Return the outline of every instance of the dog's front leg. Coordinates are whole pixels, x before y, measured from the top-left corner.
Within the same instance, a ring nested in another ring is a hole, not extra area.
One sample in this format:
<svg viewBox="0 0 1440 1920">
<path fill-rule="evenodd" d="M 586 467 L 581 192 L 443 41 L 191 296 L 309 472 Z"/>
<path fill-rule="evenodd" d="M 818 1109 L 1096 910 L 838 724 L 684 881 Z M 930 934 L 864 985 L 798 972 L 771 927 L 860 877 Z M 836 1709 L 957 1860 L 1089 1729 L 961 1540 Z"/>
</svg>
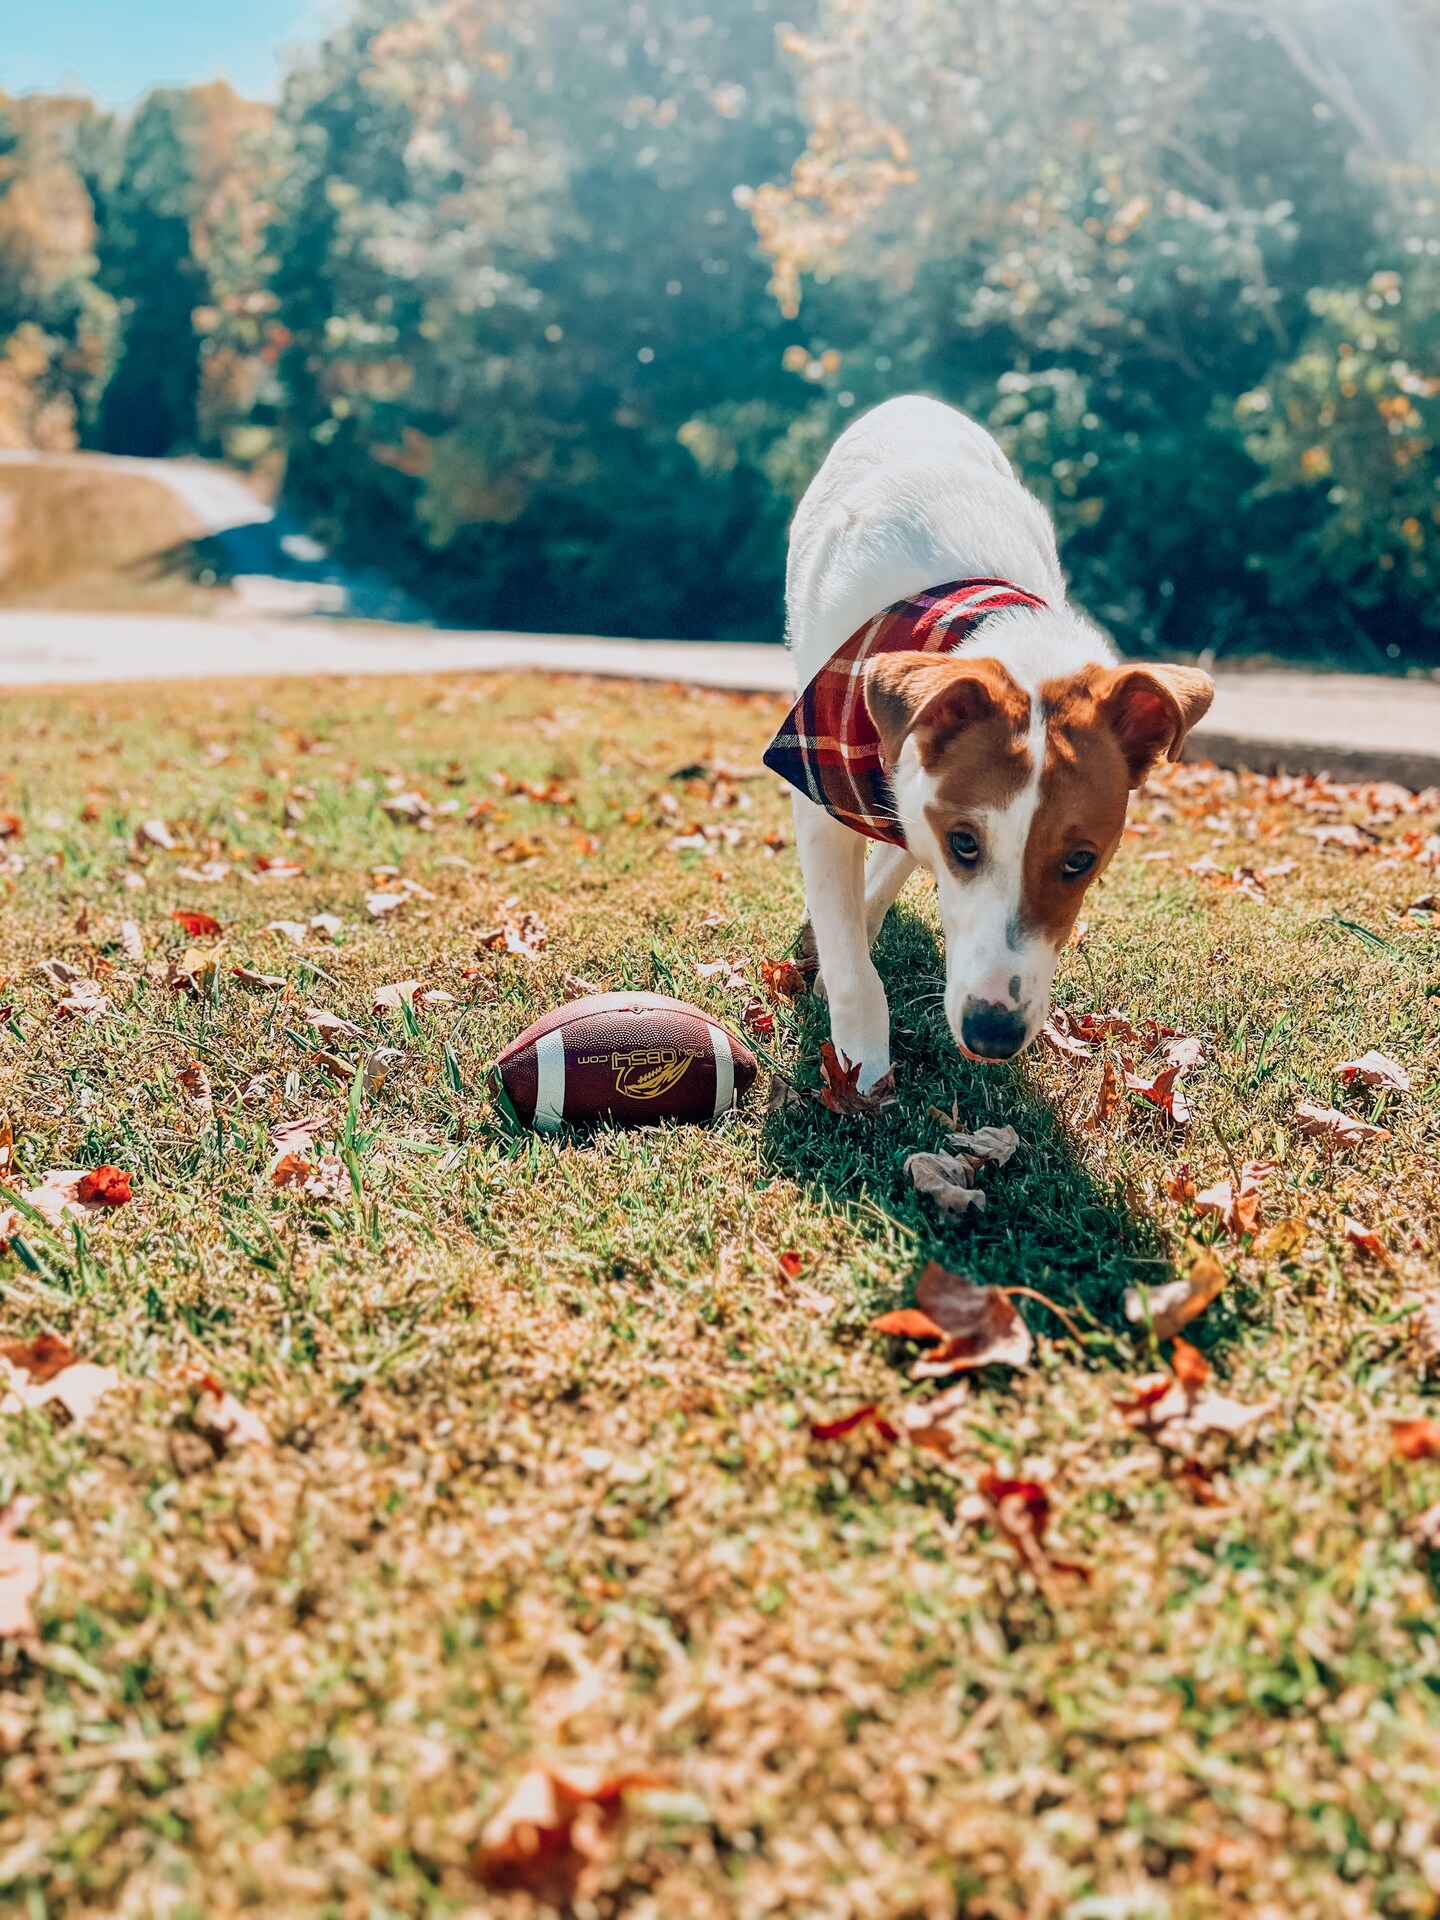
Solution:
<svg viewBox="0 0 1440 1920">
<path fill-rule="evenodd" d="M 885 991 L 870 955 L 865 902 L 865 839 L 797 792 L 793 807 L 797 847 L 815 945 L 830 1007 L 832 1044 L 852 1064 L 860 1064 L 859 1087 L 866 1092 L 890 1072 L 890 1015 Z"/>
</svg>

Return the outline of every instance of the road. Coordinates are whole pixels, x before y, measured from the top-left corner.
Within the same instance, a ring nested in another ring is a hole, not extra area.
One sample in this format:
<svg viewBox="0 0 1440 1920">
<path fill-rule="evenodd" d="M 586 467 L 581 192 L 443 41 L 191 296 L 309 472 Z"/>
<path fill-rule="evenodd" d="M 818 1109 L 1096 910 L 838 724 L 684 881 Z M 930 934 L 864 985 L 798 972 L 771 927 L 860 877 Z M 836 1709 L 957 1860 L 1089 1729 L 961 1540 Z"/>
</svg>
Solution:
<svg viewBox="0 0 1440 1920">
<path fill-rule="evenodd" d="M 424 624 L 423 610 L 376 575 L 342 568 L 288 515 L 276 512 L 231 471 L 198 461 L 129 460 L 95 455 L 40 455 L 0 450 L 0 463 L 58 463 L 132 472 L 167 486 L 192 514 L 236 588 L 236 612 L 213 620 L 96 613 L 0 612 L 0 688 L 228 677 L 485 672 L 522 669 L 679 682 L 734 690 L 788 692 L 793 688 L 788 657 L 777 645 L 617 640 L 587 636 L 447 631 Z M 1212 712 L 1192 736 L 1191 756 L 1258 770 L 1326 771 L 1349 778 L 1389 778 L 1413 788 L 1440 785 L 1440 680 L 1275 672 L 1219 672 Z"/>
</svg>

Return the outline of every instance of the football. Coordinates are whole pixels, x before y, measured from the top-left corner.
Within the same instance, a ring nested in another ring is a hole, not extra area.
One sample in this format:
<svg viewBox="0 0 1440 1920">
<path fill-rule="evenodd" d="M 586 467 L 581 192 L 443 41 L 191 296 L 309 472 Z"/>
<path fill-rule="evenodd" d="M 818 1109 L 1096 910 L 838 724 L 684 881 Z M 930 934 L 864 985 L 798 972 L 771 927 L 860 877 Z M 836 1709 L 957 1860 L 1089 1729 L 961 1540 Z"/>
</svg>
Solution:
<svg viewBox="0 0 1440 1920">
<path fill-rule="evenodd" d="M 537 1021 L 509 1045 L 497 1060 L 495 1074 L 522 1122 L 544 1131 L 608 1119 L 627 1126 L 665 1121 L 708 1122 L 725 1114 L 754 1082 L 758 1063 L 745 1043 L 698 1008 L 656 993 L 624 992 L 589 996 L 561 1006 Z"/>
</svg>

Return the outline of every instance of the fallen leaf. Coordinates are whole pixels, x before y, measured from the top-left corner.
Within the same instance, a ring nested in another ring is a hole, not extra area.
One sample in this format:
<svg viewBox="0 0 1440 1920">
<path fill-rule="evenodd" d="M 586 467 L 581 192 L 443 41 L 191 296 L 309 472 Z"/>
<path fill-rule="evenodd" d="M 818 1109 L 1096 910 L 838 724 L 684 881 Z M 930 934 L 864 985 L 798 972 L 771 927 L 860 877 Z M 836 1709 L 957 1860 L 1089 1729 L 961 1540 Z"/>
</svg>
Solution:
<svg viewBox="0 0 1440 1920">
<path fill-rule="evenodd" d="M 1162 1052 L 1167 1065 L 1182 1072 L 1192 1070 L 1204 1064 L 1208 1055 L 1204 1041 L 1196 1036 L 1177 1036 L 1163 1043 Z"/>
<path fill-rule="evenodd" d="M 1018 1150 L 1021 1143 L 1019 1134 L 1011 1125 L 999 1127 L 984 1127 L 970 1132 L 958 1131 L 947 1135 L 946 1146 L 950 1153 L 967 1161 L 973 1172 L 985 1165 L 1005 1166 Z"/>
<path fill-rule="evenodd" d="M 663 1778 L 639 1771 L 607 1776 L 599 1767 L 541 1767 L 528 1771 L 484 1829 L 472 1861 L 473 1872 L 490 1891 L 523 1891 L 552 1907 L 569 1911 L 596 1883 L 625 1815 L 625 1797 L 631 1790 L 666 1786 Z"/>
<path fill-rule="evenodd" d="M 1126 1424 L 1167 1447 L 1186 1452 L 1204 1433 L 1221 1433 L 1235 1438 L 1273 1410 L 1273 1403 L 1248 1405 L 1204 1388 L 1209 1374 L 1208 1364 L 1191 1348 L 1195 1360 L 1186 1367 L 1196 1384 L 1178 1376 L 1173 1382 L 1164 1374 L 1148 1376 L 1137 1382 L 1134 1398 L 1119 1407 Z"/>
<path fill-rule="evenodd" d="M 1087 1060 L 1092 1057 L 1094 1050 L 1074 1036 L 1070 1030 L 1069 1016 L 1062 1010 L 1058 1010 L 1042 1025 L 1041 1038 L 1055 1051 L 1071 1059 Z"/>
<path fill-rule="evenodd" d="M 305 1020 L 325 1038 L 348 1037 L 364 1037 L 364 1031 L 353 1022 L 328 1010 L 316 1007 L 306 1009 Z"/>
<path fill-rule="evenodd" d="M 43 1573 L 43 1556 L 38 1543 L 19 1537 L 19 1529 L 25 1524 L 32 1502 L 22 1497 L 11 1501 L 0 1513 L 0 1638 L 25 1639 L 36 1637 L 38 1630 L 31 1603 L 40 1586 Z"/>
<path fill-rule="evenodd" d="M 218 937 L 222 931 L 221 923 L 213 915 L 198 911 L 178 909 L 172 911 L 169 917 L 178 924 L 191 939 L 211 938 Z"/>
<path fill-rule="evenodd" d="M 242 986 L 251 991 L 270 993 L 284 992 L 289 983 L 284 976 L 275 976 L 262 973 L 243 966 L 238 966 L 231 969 L 231 974 Z"/>
<path fill-rule="evenodd" d="M 498 951 L 533 961 L 545 952 L 548 942 L 546 930 L 536 914 L 526 911 L 516 914 L 504 911 L 500 925 L 477 937 L 477 951 Z"/>
<path fill-rule="evenodd" d="M 140 823 L 136 831 L 136 843 L 141 846 L 149 845 L 165 850 L 174 850 L 176 843 L 164 821 L 159 819 L 153 819 Z"/>
<path fill-rule="evenodd" d="M 272 1441 L 264 1422 L 232 1394 L 207 1370 L 186 1366 L 179 1371 L 179 1379 L 191 1395 L 190 1418 L 195 1430 L 208 1441 L 217 1459 L 246 1446 L 269 1448 Z"/>
<path fill-rule="evenodd" d="M 904 1437 L 916 1446 L 945 1458 L 952 1458 L 969 1436 L 964 1416 L 972 1407 L 972 1390 L 970 1381 L 963 1378 L 953 1386 L 924 1401 L 910 1403 L 900 1413 L 899 1422 Z"/>
<path fill-rule="evenodd" d="M 1194 1194 L 1193 1204 L 1197 1213 L 1218 1215 L 1228 1235 L 1237 1241 L 1258 1231 L 1260 1225 L 1263 1181 L 1277 1168 L 1275 1162 L 1247 1162 L 1241 1169 L 1239 1191 L 1233 1191 L 1230 1180 L 1223 1180 Z"/>
<path fill-rule="evenodd" d="M 429 802 L 420 793 L 411 791 L 397 794 L 381 802 L 381 811 L 394 822 L 425 827 L 433 822 L 432 810 Z"/>
<path fill-rule="evenodd" d="M 1051 1514 L 1051 1502 L 1046 1488 L 1034 1481 L 1003 1478 L 988 1470 L 979 1482 L 979 1491 L 997 1527 L 1039 1580 L 1043 1581 L 1053 1572 L 1069 1573 L 1088 1581 L 1091 1571 L 1083 1565 L 1054 1557 L 1045 1546 L 1044 1539 Z"/>
<path fill-rule="evenodd" d="M 1412 1530 L 1422 1546 L 1432 1553 L 1440 1554 L 1440 1503 L 1436 1503 L 1416 1517 L 1412 1525 Z"/>
<path fill-rule="evenodd" d="M 297 947 L 304 947 L 309 930 L 309 923 L 293 921 L 278 920 L 266 924 L 264 931 L 278 936 L 289 941 Z"/>
<path fill-rule="evenodd" d="M 808 993 L 808 987 L 804 974 L 792 960 L 776 960 L 768 957 L 761 960 L 760 967 L 762 982 L 766 991 L 775 1000 L 791 1004 Z"/>
<path fill-rule="evenodd" d="M 1193 1203 L 1196 1197 L 1197 1189 L 1191 1176 L 1188 1163 L 1181 1162 L 1171 1175 L 1166 1186 L 1167 1197 L 1176 1205 L 1188 1205 Z"/>
<path fill-rule="evenodd" d="M 1206 1309 L 1224 1288 L 1227 1278 L 1225 1270 L 1213 1253 L 1202 1251 L 1195 1259 L 1187 1276 L 1151 1289 L 1148 1293 L 1149 1318 L 1155 1337 L 1160 1340 L 1170 1339 Z M 1124 1300 L 1126 1317 L 1132 1324 L 1143 1324 L 1146 1318 L 1146 1298 L 1138 1288 L 1126 1288 Z"/>
<path fill-rule="evenodd" d="M 365 894 L 365 908 L 371 919 L 382 919 L 394 914 L 406 904 L 409 895 L 383 891 L 372 891 Z"/>
<path fill-rule="evenodd" d="M 1084 1117 L 1083 1124 L 1090 1129 L 1098 1129 L 1108 1124 L 1113 1118 L 1120 1105 L 1121 1091 L 1114 1061 L 1107 1055 L 1103 1062 L 1100 1078 L 1093 1103 Z"/>
<path fill-rule="evenodd" d="M 1404 1421 L 1392 1421 L 1392 1433 L 1395 1452 L 1402 1458 L 1412 1462 L 1427 1459 L 1440 1459 L 1440 1421 L 1428 1417 Z"/>
<path fill-rule="evenodd" d="M 121 947 L 125 957 L 133 963 L 143 963 L 145 956 L 144 942 L 138 922 L 132 919 L 126 919 L 121 922 L 119 934 Z"/>
<path fill-rule="evenodd" d="M 744 1027 L 762 1040 L 773 1040 L 775 1032 L 775 1016 L 756 995 L 746 1001 L 741 1011 L 741 1022 Z"/>
<path fill-rule="evenodd" d="M 1357 1059 L 1341 1063 L 1334 1070 L 1344 1085 L 1351 1086 L 1357 1081 L 1368 1087 L 1403 1092 L 1410 1091 L 1411 1083 L 1409 1073 L 1395 1061 L 1375 1050 L 1370 1050 Z"/>
<path fill-rule="evenodd" d="M 362 1082 L 365 1093 L 372 1098 L 379 1094 L 393 1073 L 405 1060 L 407 1056 L 401 1049 L 382 1047 L 370 1051 L 365 1055 L 362 1073 Z"/>
<path fill-rule="evenodd" d="M 862 1093 L 858 1086 L 861 1064 L 852 1065 L 828 1040 L 821 1046 L 821 1065 L 823 1084 L 819 1094 L 822 1104 L 835 1114 L 873 1117 L 895 1100 L 893 1071 L 884 1076 L 869 1092 Z"/>
<path fill-rule="evenodd" d="M 904 1173 L 916 1189 L 933 1199 L 943 1212 L 961 1214 L 973 1209 L 981 1212 L 987 1203 L 985 1193 L 974 1185 L 971 1165 L 968 1161 L 948 1154 L 921 1152 L 907 1157 Z"/>
<path fill-rule="evenodd" d="M 406 1005 L 414 1006 L 418 1001 L 423 1004 L 424 986 L 418 979 L 388 984 L 375 989 L 373 996 L 373 1010 L 377 1015 L 390 1011 L 397 1011 Z"/>
<path fill-rule="evenodd" d="M 1352 1216 L 1346 1215 L 1344 1219 L 1344 1236 L 1347 1243 L 1389 1268 L 1393 1263 L 1391 1255 L 1376 1231 L 1368 1228 Z"/>
<path fill-rule="evenodd" d="M 24 827 L 21 816 L 12 811 L 0 812 L 0 840 L 13 840 L 23 836 Z"/>
<path fill-rule="evenodd" d="M 1193 1394 L 1203 1387 L 1211 1372 L 1209 1363 L 1192 1344 L 1177 1336 L 1174 1341 L 1172 1352 L 1172 1364 L 1177 1379 L 1187 1392 Z"/>
<path fill-rule="evenodd" d="M 83 1206 L 113 1209 L 130 1203 L 133 1198 L 131 1173 L 113 1165 L 103 1164 L 81 1175 L 77 1184 L 76 1197 Z"/>
<path fill-rule="evenodd" d="M 81 1359 L 63 1340 L 44 1334 L 33 1341 L 0 1345 L 0 1414 L 11 1414 L 59 1405 L 77 1425 L 83 1425 L 107 1393 L 119 1386 L 122 1378 L 114 1367 L 98 1365 Z"/>
<path fill-rule="evenodd" d="M 190 1103 L 202 1112 L 207 1114 L 213 1111 L 213 1089 L 207 1070 L 200 1061 L 191 1061 L 178 1075 L 178 1084 Z"/>
<path fill-rule="evenodd" d="M 898 1437 L 896 1429 L 888 1419 L 881 1415 L 876 1404 L 867 1404 L 833 1421 L 810 1423 L 811 1439 L 824 1443 L 844 1438 L 866 1426 L 873 1426 L 876 1436 L 886 1444 L 892 1444 Z"/>
<path fill-rule="evenodd" d="M 169 967 L 166 984 L 173 991 L 186 993 L 195 998 L 203 998 L 209 993 L 217 976 L 221 954 L 220 948 L 201 949 L 191 947 Z"/>
<path fill-rule="evenodd" d="M 1440 1291 L 1424 1298 L 1414 1319 L 1414 1336 L 1418 1346 L 1422 1365 L 1430 1371 L 1440 1367 Z"/>
<path fill-rule="evenodd" d="M 330 1124 L 326 1114 L 317 1114 L 306 1118 L 283 1122 L 272 1130 L 271 1140 L 272 1150 L 278 1154 L 294 1152 L 303 1153 L 311 1147 L 318 1136 L 327 1130 Z"/>
<path fill-rule="evenodd" d="M 1152 1079 L 1148 1080 L 1135 1072 L 1128 1062 L 1123 1062 L 1125 1088 L 1159 1108 L 1177 1125 L 1182 1126 L 1188 1123 L 1191 1113 L 1184 1090 L 1180 1083 L 1184 1068 L 1171 1066 L 1164 1069 Z"/>
<path fill-rule="evenodd" d="M 1391 1137 L 1388 1130 L 1357 1119 L 1339 1110 L 1300 1100 L 1295 1106 L 1295 1117 L 1301 1131 L 1309 1137 L 1325 1140 L 1332 1144 L 1350 1147 L 1360 1145 L 1371 1139 L 1387 1139 Z"/>
<path fill-rule="evenodd" d="M 1278 1220 L 1266 1229 L 1254 1244 L 1254 1251 L 1264 1258 L 1282 1260 L 1295 1258 L 1304 1251 L 1309 1235 L 1307 1223 L 1304 1217 L 1291 1215 Z"/>
<path fill-rule="evenodd" d="M 1027 1365 L 1033 1352 L 1033 1339 L 1023 1319 L 1003 1289 L 976 1285 L 932 1262 L 926 1265 L 916 1290 L 917 1308 L 895 1310 L 872 1323 L 876 1330 L 910 1338 L 936 1340 L 936 1348 L 917 1360 L 911 1370 L 911 1378 L 939 1378 L 991 1364 L 1003 1364 L 1018 1368 Z"/>
</svg>

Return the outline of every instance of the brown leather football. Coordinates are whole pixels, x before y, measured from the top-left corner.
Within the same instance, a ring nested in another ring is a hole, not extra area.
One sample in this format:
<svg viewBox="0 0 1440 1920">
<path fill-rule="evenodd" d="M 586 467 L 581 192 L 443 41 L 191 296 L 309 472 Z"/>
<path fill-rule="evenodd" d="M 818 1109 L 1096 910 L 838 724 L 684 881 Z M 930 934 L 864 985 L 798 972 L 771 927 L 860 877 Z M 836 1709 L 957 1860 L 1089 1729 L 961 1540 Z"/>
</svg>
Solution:
<svg viewBox="0 0 1440 1920">
<path fill-rule="evenodd" d="M 496 1064 L 496 1075 L 521 1121 L 545 1131 L 607 1119 L 629 1125 L 673 1121 L 708 1122 L 724 1114 L 754 1082 L 758 1062 L 744 1042 L 696 1007 L 662 995 L 635 991 L 588 996 L 557 1008 L 533 1024 L 504 1050 Z"/>
</svg>

